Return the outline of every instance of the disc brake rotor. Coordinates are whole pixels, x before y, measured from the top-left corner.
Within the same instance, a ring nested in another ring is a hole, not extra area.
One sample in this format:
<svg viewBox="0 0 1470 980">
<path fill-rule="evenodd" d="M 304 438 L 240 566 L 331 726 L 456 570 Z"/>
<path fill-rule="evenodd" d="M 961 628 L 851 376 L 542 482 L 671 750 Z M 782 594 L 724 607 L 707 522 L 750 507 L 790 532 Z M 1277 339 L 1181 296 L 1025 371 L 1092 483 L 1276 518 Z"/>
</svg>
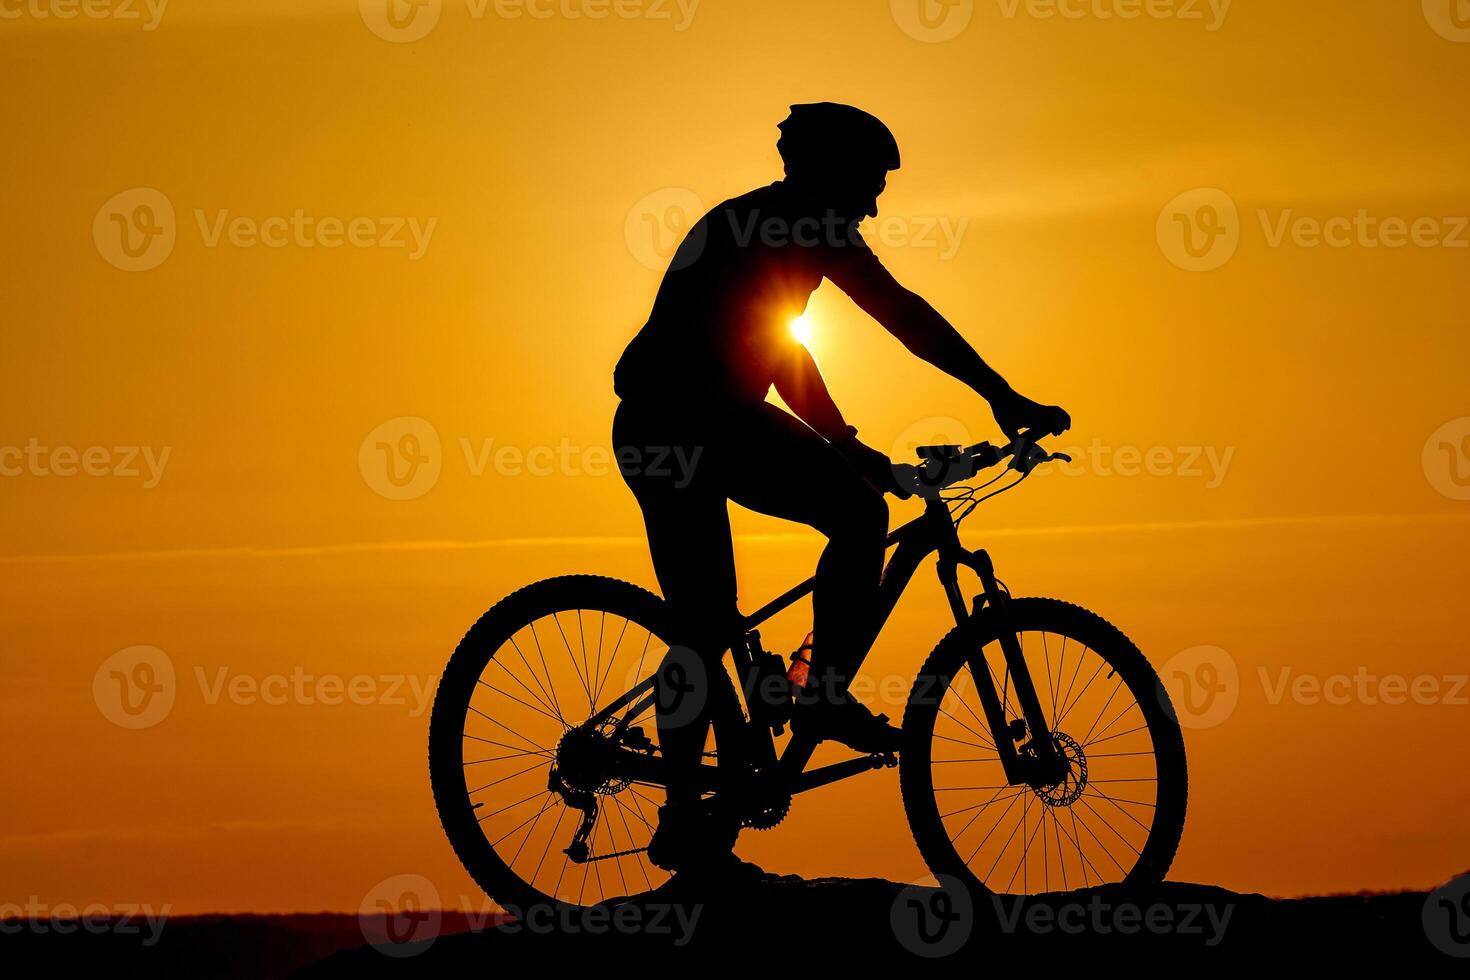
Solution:
<svg viewBox="0 0 1470 980">
<path fill-rule="evenodd" d="M 1045 805 L 1056 807 L 1072 805 L 1081 795 L 1088 781 L 1088 770 L 1086 757 L 1081 746 L 1073 737 L 1062 732 L 1052 732 L 1052 738 L 1058 753 L 1066 764 L 1067 772 L 1061 781 L 1033 790 Z"/>
</svg>

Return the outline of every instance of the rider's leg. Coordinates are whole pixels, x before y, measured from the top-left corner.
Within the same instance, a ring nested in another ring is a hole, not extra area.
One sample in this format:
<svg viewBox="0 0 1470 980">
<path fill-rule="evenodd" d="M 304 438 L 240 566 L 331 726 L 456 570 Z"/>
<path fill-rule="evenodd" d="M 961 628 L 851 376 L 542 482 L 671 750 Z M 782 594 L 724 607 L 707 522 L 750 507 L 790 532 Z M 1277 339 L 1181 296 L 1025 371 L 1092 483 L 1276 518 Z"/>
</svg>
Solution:
<svg viewBox="0 0 1470 980">
<path fill-rule="evenodd" d="M 814 630 L 813 672 L 835 696 L 843 696 L 871 643 L 871 616 L 881 579 L 889 514 L 881 493 L 868 484 L 832 446 L 797 419 L 771 405 L 763 405 L 732 436 L 731 455 L 744 463 L 719 474 L 734 501 L 753 510 L 812 526 L 829 539 L 817 567 L 813 604 Z"/>
<path fill-rule="evenodd" d="M 676 498 L 654 501 L 644 508 L 650 551 L 661 589 L 676 620 L 672 648 L 662 665 L 657 720 L 662 755 L 671 772 L 692 770 L 701 763 L 711 716 L 711 676 L 723 668 L 722 657 L 739 625 L 735 599 L 735 572 L 726 499 Z M 699 793 L 690 780 L 671 776 L 667 794 L 671 803 L 698 800 Z"/>
<path fill-rule="evenodd" d="M 621 470 L 643 512 L 655 572 L 675 622 L 670 641 L 674 645 L 661 668 L 657 721 L 660 746 L 668 777 L 666 804 L 660 808 L 657 828 L 648 848 L 649 861 L 688 876 L 731 864 L 738 825 L 730 815 L 707 810 L 696 782 L 688 776 L 701 764 L 712 715 L 712 696 L 729 688 L 711 684 L 728 643 L 738 630 L 735 569 L 726 497 L 712 476 L 721 453 L 714 425 L 624 403 L 615 417 L 614 438 Z"/>
<path fill-rule="evenodd" d="M 613 434 L 621 471 L 643 512 L 655 574 L 675 620 L 672 649 L 663 666 L 657 720 L 661 751 L 670 771 L 689 771 L 701 763 L 710 716 L 708 678 L 721 668 L 722 654 L 738 627 L 735 569 L 726 498 L 711 476 L 720 451 L 716 440 L 686 419 L 672 418 L 669 413 L 624 403 L 616 413 Z M 671 775 L 668 791 L 670 803 L 697 801 L 700 793 L 687 781 Z"/>
</svg>

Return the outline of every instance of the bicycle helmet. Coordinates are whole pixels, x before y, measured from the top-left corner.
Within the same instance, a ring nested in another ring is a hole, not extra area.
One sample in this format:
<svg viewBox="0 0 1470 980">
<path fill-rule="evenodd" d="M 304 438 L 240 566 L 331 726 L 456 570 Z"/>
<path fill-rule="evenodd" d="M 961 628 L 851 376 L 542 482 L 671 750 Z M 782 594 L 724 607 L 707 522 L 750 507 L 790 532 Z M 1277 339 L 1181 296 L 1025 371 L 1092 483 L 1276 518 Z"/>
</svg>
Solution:
<svg viewBox="0 0 1470 980">
<path fill-rule="evenodd" d="M 781 133 L 777 146 L 788 176 L 825 173 L 838 175 L 873 170 L 899 170 L 900 156 L 897 142 L 888 127 L 873 115 L 849 105 L 824 102 L 792 105 L 790 115 L 779 126 Z"/>
</svg>

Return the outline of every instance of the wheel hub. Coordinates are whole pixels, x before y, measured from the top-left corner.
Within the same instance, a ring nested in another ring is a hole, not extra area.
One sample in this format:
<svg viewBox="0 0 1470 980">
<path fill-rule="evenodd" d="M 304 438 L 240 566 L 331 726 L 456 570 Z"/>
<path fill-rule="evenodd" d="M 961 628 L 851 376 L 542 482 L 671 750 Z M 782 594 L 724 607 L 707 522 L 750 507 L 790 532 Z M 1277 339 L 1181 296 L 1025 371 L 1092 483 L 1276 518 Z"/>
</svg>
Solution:
<svg viewBox="0 0 1470 980">
<path fill-rule="evenodd" d="M 595 793 L 601 795 L 611 795 L 626 789 L 630 780 L 609 773 L 609 755 L 616 748 L 615 725 L 606 723 L 598 729 L 574 728 L 568 731 L 558 743 L 555 762 L 552 768 L 553 779 L 560 782 L 567 791 L 573 793 Z"/>
<path fill-rule="evenodd" d="M 1072 737 L 1062 732 L 1052 732 L 1052 739 L 1058 757 L 1065 766 L 1065 774 L 1057 782 L 1032 788 L 1043 803 L 1049 806 L 1069 806 L 1081 796 L 1088 779 L 1088 770 L 1086 757 L 1081 745 Z"/>
</svg>

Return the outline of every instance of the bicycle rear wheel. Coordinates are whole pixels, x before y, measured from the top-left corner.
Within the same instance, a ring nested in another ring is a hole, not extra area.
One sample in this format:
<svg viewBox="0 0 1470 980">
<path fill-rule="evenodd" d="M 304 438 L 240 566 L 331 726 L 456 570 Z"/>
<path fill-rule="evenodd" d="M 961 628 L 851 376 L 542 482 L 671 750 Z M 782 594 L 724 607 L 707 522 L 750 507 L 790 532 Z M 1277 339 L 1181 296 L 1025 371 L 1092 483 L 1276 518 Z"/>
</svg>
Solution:
<svg viewBox="0 0 1470 980">
<path fill-rule="evenodd" d="M 501 905 L 525 910 L 535 906 L 588 906 L 637 899 L 661 887 L 670 878 L 643 853 L 656 826 L 663 787 L 626 778 L 604 778 L 593 769 L 609 748 L 620 751 L 638 743 L 650 758 L 656 757 L 654 705 L 650 701 L 621 729 L 609 724 L 588 733 L 583 724 L 657 671 L 670 647 L 667 607 L 659 597 L 628 583 L 593 576 L 568 576 L 535 583 L 503 599 L 480 618 L 458 645 L 438 686 L 430 721 L 428 756 L 431 784 L 441 823 L 462 864 L 478 884 Z M 567 854 L 586 812 L 567 803 L 567 772 L 582 799 L 596 798 L 596 817 L 586 841 L 590 859 L 580 863 Z M 722 711 L 707 731 L 706 748 L 718 766 L 718 745 L 729 723 Z M 734 689 L 711 694 L 718 706 L 732 704 Z M 730 686 L 723 669 L 710 671 L 710 684 Z"/>
<path fill-rule="evenodd" d="M 1187 773 L 1182 733 L 1167 696 L 1150 664 L 1121 631 L 1089 611 L 1057 600 L 1026 598 L 1010 600 L 1009 613 L 1055 744 L 1069 763 L 1069 775 L 1055 786 L 1008 785 L 980 703 L 969 661 L 978 642 L 1010 721 L 1022 716 L 998 639 L 1001 618 L 987 609 L 971 634 L 956 628 L 934 649 L 917 678 L 905 714 L 900 776 L 904 805 L 918 846 L 932 872 L 952 876 L 978 892 L 1030 894 L 1071 890 L 1115 882 L 1155 883 L 1166 875 L 1181 838 L 1187 802 Z"/>
</svg>

